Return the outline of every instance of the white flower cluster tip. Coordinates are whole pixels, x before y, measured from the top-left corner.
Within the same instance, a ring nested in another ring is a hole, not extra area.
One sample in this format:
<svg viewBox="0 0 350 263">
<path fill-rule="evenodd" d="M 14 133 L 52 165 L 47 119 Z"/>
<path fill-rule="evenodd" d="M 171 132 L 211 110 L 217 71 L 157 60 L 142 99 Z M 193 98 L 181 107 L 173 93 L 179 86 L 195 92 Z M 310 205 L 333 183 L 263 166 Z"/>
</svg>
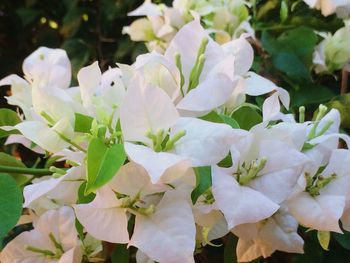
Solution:
<svg viewBox="0 0 350 263">
<path fill-rule="evenodd" d="M 305 121 L 305 109 L 301 108 L 297 122 L 292 114 L 285 114 L 289 106 L 288 92 L 250 70 L 253 60 L 253 49 L 244 36 L 221 45 L 211 40 L 198 21 L 194 20 L 182 27 L 169 44 L 163 55 L 155 52 L 142 55 L 131 65 L 121 64 L 102 73 L 97 62 L 80 70 L 77 77 L 79 86 L 69 88 L 71 69 L 67 55 L 63 50 L 40 48 L 28 57 L 23 63 L 24 79 L 13 74 L 0 81 L 0 85 L 12 85 L 8 102 L 21 108 L 23 121 L 13 127 L 0 127 L 6 130 L 18 130 L 21 134 L 10 135 L 6 143 L 20 143 L 33 150 L 66 162 L 69 168 L 50 167 L 52 174 L 35 179 L 24 188 L 25 207 L 29 210 L 34 229 L 19 235 L 4 248 L 0 255 L 1 262 L 59 262 L 104 261 L 101 241 L 137 247 L 137 262 L 192 263 L 197 249 L 231 232 L 239 238 L 236 250 L 239 262 L 250 261 L 260 256 L 267 257 L 277 250 L 293 253 L 303 253 L 303 240 L 298 233 L 298 225 L 322 232 L 340 232 L 339 219 L 344 229 L 350 230 L 350 151 L 338 148 L 340 138 L 349 145 L 349 137 L 339 132 L 340 119 L 339 112 L 321 105 L 314 121 Z M 253 119 L 241 109 L 259 110 L 258 106 L 247 103 L 245 98 L 268 94 L 262 106 L 262 120 L 245 131 L 238 126 Z"/>
<path fill-rule="evenodd" d="M 254 37 L 254 31 L 249 22 L 250 18 L 248 8 L 251 4 L 247 1 L 243 0 L 227 0 L 223 1 L 211 0 L 174 0 L 171 7 L 161 4 L 153 4 L 150 0 L 146 0 L 141 6 L 127 15 L 132 16 L 145 16 L 145 17 L 137 19 L 130 25 L 123 28 L 123 33 L 128 34 L 133 41 L 144 41 L 147 47 L 151 51 L 155 50 L 162 53 L 166 50 L 175 34 L 187 23 L 195 19 L 201 21 L 209 31 L 215 35 L 215 41 L 219 43 L 224 43 L 228 42 L 232 39 L 237 39 L 243 34 L 248 34 Z"/>
</svg>

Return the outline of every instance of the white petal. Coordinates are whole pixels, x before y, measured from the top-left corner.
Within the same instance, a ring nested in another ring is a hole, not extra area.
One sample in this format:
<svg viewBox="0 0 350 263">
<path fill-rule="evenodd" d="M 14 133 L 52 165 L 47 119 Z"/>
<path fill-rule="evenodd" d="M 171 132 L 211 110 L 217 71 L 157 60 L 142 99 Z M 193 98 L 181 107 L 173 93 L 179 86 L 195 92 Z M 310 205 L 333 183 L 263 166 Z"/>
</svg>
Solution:
<svg viewBox="0 0 350 263">
<path fill-rule="evenodd" d="M 55 86 L 62 89 L 68 88 L 71 80 L 71 65 L 69 59 L 65 50 L 61 49 L 53 49 L 45 47 L 40 47 L 26 58 L 23 63 L 23 71 L 25 74 L 27 79 L 38 84 L 40 81 L 42 85 Z"/>
<path fill-rule="evenodd" d="M 250 261 L 260 256 L 269 257 L 274 251 L 278 250 L 293 253 L 303 253 L 303 247 L 304 241 L 297 233 L 298 225 L 297 221 L 290 215 L 279 212 L 264 222 L 260 222 L 255 224 L 247 224 L 236 227 L 232 232 L 240 238 L 237 247 L 237 255 L 239 261 Z"/>
<path fill-rule="evenodd" d="M 91 236 L 97 239 L 114 243 L 127 243 L 129 240 L 129 235 L 127 230 L 128 218 L 127 220 L 126 209 L 117 207 L 120 205 L 117 200 L 113 191 L 106 187 L 103 187 L 97 191 L 96 198 L 91 203 L 78 205 L 74 206 L 77 218 Z"/>
<path fill-rule="evenodd" d="M 273 126 L 269 132 L 272 136 L 272 131 L 274 130 L 277 132 L 273 135 L 276 140 L 276 138 L 289 144 L 290 141 L 292 147 L 296 149 L 301 151 L 307 137 L 307 125 L 306 123 L 300 124 L 302 123 L 292 123 L 282 122 Z"/>
<path fill-rule="evenodd" d="M 278 204 L 282 203 L 285 200 L 291 195 L 299 177 L 302 171 L 295 169 L 285 169 L 280 171 L 274 172 L 260 176 L 250 182 L 249 186 L 252 188 L 260 192 L 274 202 Z"/>
<path fill-rule="evenodd" d="M 332 231 L 342 233 L 338 221 L 342 215 L 345 205 L 345 199 L 343 196 L 329 195 L 320 195 L 313 198 L 307 193 L 301 193 L 299 196 L 295 197 L 287 202 L 287 205 L 291 214 L 296 218 L 301 225 L 318 230 L 325 231 Z"/>
<path fill-rule="evenodd" d="M 162 14 L 160 6 L 152 3 L 151 1 L 145 0 L 143 4 L 136 9 L 128 13 L 128 16 L 161 16 Z"/>
<path fill-rule="evenodd" d="M 298 224 L 292 216 L 288 215 L 283 215 L 278 213 L 268 220 L 268 221 L 261 230 L 259 234 L 259 241 L 266 244 L 267 247 L 271 247 L 273 250 L 277 250 L 290 253 L 303 253 L 303 246 L 304 242 L 302 238 L 297 233 Z M 293 222 L 287 222 L 291 220 Z M 294 227 L 290 227 L 291 224 Z M 264 255 L 265 257 L 270 255 Z"/>
<path fill-rule="evenodd" d="M 233 40 L 227 43 L 225 43 L 222 47 L 225 53 L 225 55 L 232 54 L 234 55 L 234 62 L 235 66 L 234 70 L 235 74 L 240 75 L 242 75 L 246 73 L 251 67 L 253 62 L 254 56 L 254 52 L 252 47 L 249 43 L 244 37 L 240 37 L 239 39 Z"/>
<path fill-rule="evenodd" d="M 180 73 L 175 64 L 173 60 L 169 60 L 161 54 L 154 52 L 138 56 L 133 66 L 136 70 L 140 71 L 145 79 L 146 83 L 152 84 L 164 90 L 173 101 L 180 95 L 180 88 L 179 90 L 180 82 Z"/>
<path fill-rule="evenodd" d="M 288 110 L 289 108 L 290 101 L 290 97 L 288 91 L 284 89 L 278 87 L 277 89 L 276 89 L 280 100 L 283 106 Z"/>
<path fill-rule="evenodd" d="M 337 142 L 337 140 L 334 141 L 334 139 L 341 139 L 345 141 L 346 145 L 350 146 L 350 136 L 344 133 L 334 133 L 330 134 L 326 134 L 321 136 L 319 136 L 309 141 L 310 144 L 316 144 L 314 145 L 321 144 L 326 144 L 329 142 L 334 147 L 328 150 L 331 150 L 336 149 L 336 147 L 334 143 L 332 142 Z"/>
<path fill-rule="evenodd" d="M 240 186 L 232 176 L 224 173 L 218 168 L 213 168 L 212 173 L 212 180 L 213 182 L 212 191 L 218 207 L 224 214 L 230 229 L 238 225 L 248 223 L 254 223 L 262 220 L 270 216 L 278 210 L 279 206 L 257 191 L 245 186 Z"/>
<path fill-rule="evenodd" d="M 336 174 L 338 178 L 341 177 L 349 175 L 349 169 L 348 164 L 350 161 L 350 151 L 345 149 L 335 149 L 337 150 L 333 150 L 328 163 L 327 167 L 323 170 L 322 175 L 324 176 L 328 176 L 334 173 Z"/>
<path fill-rule="evenodd" d="M 150 180 L 150 178 L 145 169 L 141 166 L 133 162 L 129 162 L 120 168 L 118 172 L 108 184 L 113 190 L 119 193 L 123 194 L 128 195 L 132 198 L 139 194 L 144 195 L 151 194 L 155 192 L 160 192 L 164 191 L 168 189 L 168 187 L 161 185 L 153 185 Z"/>
<path fill-rule="evenodd" d="M 96 92 L 101 81 L 102 74 L 97 61 L 92 64 L 81 69 L 78 73 L 77 78 L 79 83 L 81 95 L 81 98 L 85 107 L 90 107 L 92 103 L 92 99 L 95 92 Z"/>
<path fill-rule="evenodd" d="M 139 76 L 134 78 L 128 89 L 124 100 L 120 109 L 120 118 L 124 139 L 128 141 L 135 141 L 148 142 L 151 140 L 145 136 L 146 132 L 149 131 L 153 132 L 154 134 L 160 129 L 166 130 L 174 124 L 178 117 L 178 113 L 170 98 L 164 91 L 159 88 L 151 86 L 146 86 L 143 82 L 142 78 Z"/>
<path fill-rule="evenodd" d="M 269 173 L 274 172 L 285 169 L 291 168 L 295 168 L 297 173 L 297 168 L 301 167 L 310 160 L 303 154 L 291 147 L 286 143 L 282 141 L 272 140 L 262 140 L 260 143 L 259 156 L 267 158 L 266 164 L 261 172 L 261 174 Z"/>
<path fill-rule="evenodd" d="M 240 238 L 238 241 L 236 249 L 237 258 L 238 262 L 248 262 L 252 261 L 257 258 L 263 255 L 260 247 L 252 240 L 247 240 Z M 271 251 L 271 255 L 272 253 L 274 251 Z"/>
<path fill-rule="evenodd" d="M 63 179 L 63 175 L 61 178 L 52 178 L 41 182 L 28 185 L 24 187 L 23 193 L 25 200 L 23 207 L 29 207 L 31 204 L 33 202 L 46 194 L 56 187 L 64 178 Z"/>
<path fill-rule="evenodd" d="M 276 89 L 277 87 L 273 82 L 253 72 L 248 72 L 245 76 L 246 94 L 252 96 L 257 96 L 261 95 L 266 94 Z"/>
<path fill-rule="evenodd" d="M 10 242 L 0 254 L 0 260 L 4 263 L 45 263 L 49 262 L 72 263 L 77 263 L 81 262 L 82 254 L 81 248 L 80 248 L 75 227 L 75 218 L 73 209 L 69 207 L 63 207 L 58 210 L 51 210 L 45 213 L 34 222 L 34 230 L 23 232 Z M 39 253 L 34 253 L 24 248 L 28 245 L 41 249 L 49 250 L 54 252 L 56 249 L 49 238 L 49 234 L 53 234 L 55 238 L 62 246 L 65 252 L 58 261 L 54 260 L 55 261 L 50 260 Z"/>
<path fill-rule="evenodd" d="M 157 183 L 165 172 L 168 169 L 177 164 L 181 162 L 186 161 L 186 158 L 170 153 L 164 152 L 155 152 L 151 149 L 147 147 L 126 142 L 124 145 L 127 154 L 131 160 L 140 165 L 146 170 L 150 177 L 152 183 Z M 178 176 L 182 176 L 180 173 Z"/>
<path fill-rule="evenodd" d="M 197 55 L 200 44 L 203 39 L 209 37 L 203 28 L 198 20 L 193 20 L 195 21 L 190 22 L 180 29 L 180 30 L 173 39 L 166 51 L 165 56 L 170 60 L 174 60 L 176 54 L 179 53 L 181 57 L 182 66 L 183 72 L 185 78 L 185 82 L 184 87 L 188 86 L 189 77 L 191 70 L 194 65 Z M 205 57 L 206 58 L 201 76 L 201 78 L 206 77 L 208 72 L 217 64 L 222 61 L 225 57 L 223 51 L 219 45 L 209 38 L 208 44 L 206 48 Z M 188 42 L 190 39 L 190 43 Z"/>
<path fill-rule="evenodd" d="M 0 259 L 2 263 L 47 263 L 47 259 L 40 254 L 28 251 L 29 250 L 24 249 L 25 246 L 30 245 L 41 248 L 42 249 L 46 249 L 54 251 L 54 248 L 50 241 L 48 237 L 36 230 L 28 231 L 23 232 L 14 239 L 8 244 L 5 247 L 0 254 Z"/>
<path fill-rule="evenodd" d="M 37 153 L 41 154 L 45 154 L 45 152 L 43 149 L 36 145 L 33 147 L 32 143 L 30 140 L 26 138 L 22 135 L 12 134 L 14 135 L 11 135 L 7 138 L 5 144 L 3 145 L 7 145 L 17 143 L 21 144 L 27 148 Z"/>
<path fill-rule="evenodd" d="M 228 125 L 219 123 L 214 123 L 194 118 L 181 117 L 171 130 L 171 137 L 182 131 L 186 131 L 186 135 L 179 140 L 175 145 L 175 152 L 184 158 L 189 158 L 191 161 L 193 166 L 202 166 L 215 164 L 222 160 L 228 153 L 231 146 L 236 138 L 237 138 L 235 130 Z"/>
<path fill-rule="evenodd" d="M 250 150 L 254 141 L 254 135 L 251 133 L 247 131 L 239 129 L 235 129 L 236 137 L 230 149 L 232 162 L 232 168 L 235 172 L 236 171 L 242 160 L 246 160 L 247 156 L 250 152 Z"/>
<path fill-rule="evenodd" d="M 49 115 L 53 120 L 57 122 L 62 118 L 68 118 L 73 124 L 74 120 L 74 112 L 73 110 L 74 106 L 74 102 L 65 89 L 63 90 L 56 87 L 44 87 L 40 88 L 36 87 L 32 87 L 32 98 L 33 108 L 35 112 L 40 116 L 43 112 Z"/>
<path fill-rule="evenodd" d="M 29 115 L 30 108 L 32 105 L 32 99 L 30 86 L 28 82 L 17 75 L 13 74 L 10 75 L 0 80 L 0 86 L 9 85 L 11 85 L 11 96 L 7 97 L 5 97 L 10 105 L 14 105 L 19 106 L 22 110 L 28 121 L 30 118 L 30 113 Z"/>
<path fill-rule="evenodd" d="M 194 116 L 202 116 L 201 112 L 205 112 L 210 111 L 224 104 L 232 93 L 234 88 L 234 83 L 226 75 L 218 74 L 213 77 L 206 80 L 199 84 L 196 88 L 191 90 L 177 105 L 178 110 L 198 112 Z"/>
<path fill-rule="evenodd" d="M 50 210 L 44 213 L 38 220 L 33 222 L 34 229 L 35 229 L 48 236 L 51 232 L 59 243 L 60 242 L 64 250 L 66 251 L 78 245 L 79 243 L 77 235 L 78 235 L 75 226 L 75 219 L 74 210 L 70 207 L 64 206 L 57 210 Z"/>
<path fill-rule="evenodd" d="M 57 152 L 69 146 L 67 142 L 61 139 L 59 135 L 54 131 L 41 122 L 35 121 L 25 121 L 20 123 L 15 126 L 22 134 L 25 137 L 38 145 L 42 148 L 50 152 Z"/>
<path fill-rule="evenodd" d="M 83 257 L 81 248 L 80 247 L 76 247 L 69 250 L 63 254 L 57 263 L 81 263 Z"/>
<path fill-rule="evenodd" d="M 281 109 L 279 100 L 278 93 L 276 92 L 270 96 L 266 99 L 265 100 L 263 104 L 263 121 L 266 121 L 274 119 L 280 114 L 280 109 Z"/>
<path fill-rule="evenodd" d="M 130 242 L 129 245 L 136 247 L 146 254 L 152 259 L 159 262 L 176 263 L 180 262 L 187 263 L 194 263 L 193 254 L 195 247 L 195 226 L 191 208 L 187 200 L 181 197 L 177 191 L 169 190 L 171 191 L 166 192 L 161 202 L 157 205 L 155 213 L 147 217 L 140 215 L 136 215 L 134 233 Z"/>
<path fill-rule="evenodd" d="M 331 109 L 321 120 L 318 126 L 317 125 L 316 133 L 320 132 L 324 127 L 326 125 L 330 122 L 332 122 L 332 124 L 328 129 L 326 132 L 326 134 L 334 133 L 338 133 L 339 131 L 340 124 L 341 120 L 340 112 L 336 109 Z"/>
</svg>

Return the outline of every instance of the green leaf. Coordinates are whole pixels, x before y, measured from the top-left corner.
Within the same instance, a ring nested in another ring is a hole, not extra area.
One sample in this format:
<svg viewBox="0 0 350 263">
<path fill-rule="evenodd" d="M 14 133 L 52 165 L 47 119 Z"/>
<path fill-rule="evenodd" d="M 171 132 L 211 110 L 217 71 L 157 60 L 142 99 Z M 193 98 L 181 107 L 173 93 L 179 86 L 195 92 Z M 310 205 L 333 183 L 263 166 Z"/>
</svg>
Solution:
<svg viewBox="0 0 350 263">
<path fill-rule="evenodd" d="M 81 241 L 82 240 L 84 239 L 84 228 L 83 226 L 78 219 L 75 219 L 75 227 L 77 231 L 78 235 Z"/>
<path fill-rule="evenodd" d="M 87 195 L 85 195 L 84 190 L 85 192 L 87 182 L 85 182 L 81 184 L 78 190 L 78 202 L 76 203 L 81 204 L 90 203 L 94 199 L 96 195 L 93 193 L 91 193 Z"/>
<path fill-rule="evenodd" d="M 232 166 L 232 157 L 230 153 L 227 156 L 217 164 L 219 167 L 223 167 L 228 168 Z"/>
<path fill-rule="evenodd" d="M 130 262 L 129 259 L 129 251 L 127 248 L 127 244 L 116 244 L 111 256 L 111 262 L 114 263 L 126 263 Z"/>
<path fill-rule="evenodd" d="M 344 234 L 336 233 L 332 233 L 332 235 L 337 242 L 344 248 L 348 250 L 350 250 L 350 232 L 343 230 Z"/>
<path fill-rule="evenodd" d="M 239 108 L 232 114 L 233 119 L 237 122 L 240 128 L 243 129 L 248 130 L 257 124 L 262 122 L 262 118 L 261 116 L 256 110 L 249 106 L 243 106 Z"/>
<path fill-rule="evenodd" d="M 312 57 L 315 45 L 317 44 L 317 36 L 311 28 L 301 26 L 295 29 L 286 31 L 277 38 L 271 35 L 266 31 L 263 32 L 262 39 L 263 48 L 271 55 L 273 64 L 277 69 L 285 73 L 290 77 L 297 80 L 311 80 L 310 70 L 312 65 Z"/>
<path fill-rule="evenodd" d="M 26 168 L 26 167 L 21 161 L 16 159 L 15 157 L 2 152 L 0 152 L 0 165 L 16 167 L 19 167 Z M 32 177 L 33 176 L 18 174 L 10 174 L 15 180 L 18 185 L 21 186 L 25 185 Z"/>
<path fill-rule="evenodd" d="M 214 111 L 211 112 L 204 116 L 200 117 L 200 119 L 216 123 L 224 123 L 229 125 L 233 128 L 240 128 L 239 125 L 232 117 L 224 115 L 225 114 L 219 114 Z"/>
<path fill-rule="evenodd" d="M 237 121 L 233 118 L 232 117 L 221 114 L 219 115 L 220 117 L 224 122 L 225 123 L 229 125 L 233 128 L 235 128 L 239 129 L 240 127 Z"/>
<path fill-rule="evenodd" d="M 21 121 L 18 115 L 15 111 L 8 109 L 2 108 L 4 109 L 0 109 L 0 126 L 14 126 L 17 124 L 21 122 Z M 7 131 L 0 129 L 0 138 L 6 137 L 11 134 L 16 134 L 20 132 L 15 131 Z"/>
<path fill-rule="evenodd" d="M 6 174 L 0 174 L 0 242 L 4 238 L 11 229 L 15 226 L 19 219 L 21 215 L 22 211 L 22 195 L 21 191 L 16 182 L 10 175 Z"/>
<path fill-rule="evenodd" d="M 126 156 L 123 145 L 119 144 L 116 144 L 108 148 L 101 139 L 97 138 L 93 138 L 90 142 L 88 149 L 87 156 L 87 168 L 88 172 L 87 179 L 87 184 L 85 190 L 85 194 L 88 194 L 96 190 L 104 185 L 110 181 L 124 163 L 126 159 Z"/>
<path fill-rule="evenodd" d="M 216 123 L 224 123 L 224 120 L 214 111 L 212 111 L 206 115 L 203 116 L 198 119 L 201 119 L 207 121 L 213 122 Z"/>
<path fill-rule="evenodd" d="M 299 89 L 298 91 L 292 89 L 290 92 L 291 102 L 291 107 L 308 106 L 306 105 L 324 103 L 335 97 L 335 92 L 331 89 L 325 86 L 310 83 L 304 85 L 303 88 L 302 93 Z"/>
<path fill-rule="evenodd" d="M 330 241 L 330 232 L 328 231 L 318 231 L 317 233 L 317 237 L 319 242 L 321 246 L 324 250 L 328 251 L 328 249 Z"/>
<path fill-rule="evenodd" d="M 207 190 L 212 186 L 211 169 L 211 167 L 209 166 L 205 166 L 201 167 L 198 167 L 194 168 L 196 176 L 196 186 L 194 190 L 192 191 L 191 195 L 192 203 L 195 204 L 198 198 Z"/>
<path fill-rule="evenodd" d="M 93 120 L 93 118 L 89 116 L 78 113 L 75 113 L 75 118 L 74 131 L 77 132 L 89 133 L 90 131 Z"/>
</svg>

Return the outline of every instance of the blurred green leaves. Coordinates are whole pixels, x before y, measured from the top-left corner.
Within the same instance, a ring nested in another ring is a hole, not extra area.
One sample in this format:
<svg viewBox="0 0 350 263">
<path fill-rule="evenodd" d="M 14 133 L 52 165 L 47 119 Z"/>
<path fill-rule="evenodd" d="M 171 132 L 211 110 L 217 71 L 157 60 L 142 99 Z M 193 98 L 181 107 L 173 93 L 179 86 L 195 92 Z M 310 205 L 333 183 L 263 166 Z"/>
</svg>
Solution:
<svg viewBox="0 0 350 263">
<path fill-rule="evenodd" d="M 0 245 L 2 242 L 2 240 L 7 234 L 16 224 L 20 217 L 22 210 L 22 193 L 16 182 L 10 175 L 6 174 L 0 174 L 0 219 L 1 217 L 0 224 Z"/>
<path fill-rule="evenodd" d="M 263 32 L 262 39 L 263 48 L 271 55 L 273 64 L 276 68 L 284 73 L 292 79 L 301 80 L 311 80 L 310 70 L 312 65 L 312 56 L 314 48 L 317 42 L 317 36 L 311 28 L 303 27 L 298 27 L 298 28 L 286 31 L 276 38 L 266 31 Z"/>
<path fill-rule="evenodd" d="M 136 44 L 132 42 L 127 35 L 122 35 L 122 27 L 131 23 L 133 18 L 127 17 L 127 13 L 139 6 L 144 1 L 138 0 L 121 1 L 117 0 L 64 0 L 60 1 L 40 0 L 19 0 L 15 1 L 1 1 L 0 6 L 1 13 L 0 18 L 0 78 L 15 72 L 22 76 L 21 64 L 24 58 L 40 46 L 47 46 L 53 48 L 65 48 L 72 62 L 74 79 L 79 68 L 96 60 L 100 61 L 100 66 L 105 70 L 109 65 L 113 66 L 117 61 L 123 63 L 130 63 L 136 55 L 145 50 L 140 43 Z M 77 83 L 73 80 L 73 85 Z"/>
</svg>

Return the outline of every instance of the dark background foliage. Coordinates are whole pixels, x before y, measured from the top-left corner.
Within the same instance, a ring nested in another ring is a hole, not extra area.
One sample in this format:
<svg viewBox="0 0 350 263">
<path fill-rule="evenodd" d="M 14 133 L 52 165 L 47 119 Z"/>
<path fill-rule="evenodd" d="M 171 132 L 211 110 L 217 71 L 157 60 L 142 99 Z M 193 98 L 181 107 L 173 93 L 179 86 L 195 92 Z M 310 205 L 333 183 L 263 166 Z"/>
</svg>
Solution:
<svg viewBox="0 0 350 263">
<path fill-rule="evenodd" d="M 56 48 L 65 48 L 73 65 L 73 79 L 81 67 L 97 60 L 103 70 L 117 62 L 132 63 L 137 55 L 146 51 L 144 44 L 132 42 L 127 35 L 122 35 L 122 27 L 130 24 L 134 18 L 127 17 L 127 13 L 141 4 L 143 0 L 0 0 L 0 79 L 12 73 L 22 75 L 21 65 L 25 57 L 41 46 Z M 344 24 L 334 16 L 325 18 L 317 11 L 309 9 L 302 1 L 284 0 L 260 0 L 252 12 L 252 24 L 256 31 L 257 39 L 253 44 L 256 55 L 253 70 L 269 78 L 290 91 L 292 101 L 292 109 L 295 113 L 300 105 L 306 105 L 310 115 L 319 103 L 327 103 L 340 109 L 343 116 L 342 129 L 350 128 L 350 94 L 340 94 L 341 80 L 341 71 L 337 72 L 332 76 L 316 76 L 311 69 L 313 48 L 320 40 L 313 30 L 334 32 Z M 305 242 L 305 255 L 291 255 L 283 253 L 276 253 L 264 262 L 318 263 L 323 262 L 347 263 L 350 257 L 350 234 L 343 235 L 333 234 L 329 252 L 323 251 L 318 242 L 314 231 L 308 232 L 302 231 Z M 196 262 L 235 262 L 234 250 L 236 239 L 230 235 L 214 243 L 226 245 L 215 247 L 207 246 L 196 258 Z M 22 147 L 19 151 L 25 162 L 31 165 L 37 157 Z M 8 91 L 7 87 L 0 87 L 0 108 L 9 107 L 4 98 Z M 129 262 L 127 258 L 123 260 L 114 253 L 117 259 L 112 259 L 112 262 L 124 263 Z M 5 151 L 14 153 L 13 149 L 6 149 Z M 261 97 L 256 102 L 261 105 Z M 172 1 L 165 1 L 169 6 Z M 300 3 L 292 8 L 295 2 Z M 117 247 L 118 251 L 124 248 Z"/>
<path fill-rule="evenodd" d="M 144 44 L 132 42 L 127 35 L 122 35 L 122 27 L 131 23 L 132 19 L 126 14 L 141 4 L 143 0 L 0 0 L 0 79 L 12 73 L 22 75 L 21 65 L 25 57 L 41 46 L 45 46 L 53 48 L 64 48 L 67 52 L 72 64 L 74 78 L 80 68 L 89 63 L 98 60 L 103 71 L 109 66 L 113 66 L 115 62 L 128 63 L 134 60 L 137 55 L 146 51 Z M 6 105 L 3 97 L 6 93 L 5 89 L 1 87 L 1 105 Z M 73 84 L 77 82 L 73 78 Z"/>
</svg>

